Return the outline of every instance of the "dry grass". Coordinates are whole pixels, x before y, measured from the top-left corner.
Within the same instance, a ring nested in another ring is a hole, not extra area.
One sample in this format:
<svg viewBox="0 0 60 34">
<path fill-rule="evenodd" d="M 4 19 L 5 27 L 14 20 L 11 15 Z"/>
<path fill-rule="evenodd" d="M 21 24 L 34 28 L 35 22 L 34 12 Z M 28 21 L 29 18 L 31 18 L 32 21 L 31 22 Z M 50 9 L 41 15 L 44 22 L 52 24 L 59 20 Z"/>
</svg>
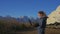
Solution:
<svg viewBox="0 0 60 34">
<path fill-rule="evenodd" d="M 53 29 L 49 28 L 51 29 L 46 28 L 45 34 L 60 34 L 60 29 Z M 38 31 L 36 30 L 32 30 L 34 31 L 30 31 L 18 32 L 15 34 L 38 34 Z"/>
<path fill-rule="evenodd" d="M 49 28 L 51 29 L 46 28 L 46 33 L 44 34 L 60 34 L 60 29 L 53 29 Z"/>
</svg>

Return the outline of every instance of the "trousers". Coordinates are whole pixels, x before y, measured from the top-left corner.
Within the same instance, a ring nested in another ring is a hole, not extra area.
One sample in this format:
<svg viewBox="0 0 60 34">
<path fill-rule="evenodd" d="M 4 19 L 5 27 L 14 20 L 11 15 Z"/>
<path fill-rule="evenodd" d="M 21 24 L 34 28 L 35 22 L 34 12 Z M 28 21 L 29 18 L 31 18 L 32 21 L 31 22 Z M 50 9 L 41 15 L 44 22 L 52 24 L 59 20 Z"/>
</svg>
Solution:
<svg viewBox="0 0 60 34">
<path fill-rule="evenodd" d="M 38 34 L 45 34 L 45 28 L 38 28 Z"/>
</svg>

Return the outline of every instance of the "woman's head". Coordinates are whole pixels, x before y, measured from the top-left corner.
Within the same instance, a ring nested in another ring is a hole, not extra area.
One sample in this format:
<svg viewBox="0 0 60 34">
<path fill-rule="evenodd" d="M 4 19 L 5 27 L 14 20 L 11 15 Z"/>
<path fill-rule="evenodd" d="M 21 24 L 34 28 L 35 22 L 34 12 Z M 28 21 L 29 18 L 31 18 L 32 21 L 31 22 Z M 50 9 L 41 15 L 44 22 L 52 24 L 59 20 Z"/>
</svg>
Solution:
<svg viewBox="0 0 60 34">
<path fill-rule="evenodd" d="M 38 14 L 39 17 L 46 17 L 46 15 L 44 11 L 39 11 Z"/>
</svg>

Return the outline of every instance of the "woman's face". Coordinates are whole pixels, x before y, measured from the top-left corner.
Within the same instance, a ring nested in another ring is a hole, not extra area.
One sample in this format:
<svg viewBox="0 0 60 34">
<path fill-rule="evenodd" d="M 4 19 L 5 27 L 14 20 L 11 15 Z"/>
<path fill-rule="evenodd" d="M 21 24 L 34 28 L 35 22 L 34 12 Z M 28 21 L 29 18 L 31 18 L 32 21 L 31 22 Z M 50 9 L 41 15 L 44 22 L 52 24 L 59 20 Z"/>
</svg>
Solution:
<svg viewBox="0 0 60 34">
<path fill-rule="evenodd" d="M 38 17 L 43 17 L 43 14 L 39 14 L 38 12 Z"/>
</svg>

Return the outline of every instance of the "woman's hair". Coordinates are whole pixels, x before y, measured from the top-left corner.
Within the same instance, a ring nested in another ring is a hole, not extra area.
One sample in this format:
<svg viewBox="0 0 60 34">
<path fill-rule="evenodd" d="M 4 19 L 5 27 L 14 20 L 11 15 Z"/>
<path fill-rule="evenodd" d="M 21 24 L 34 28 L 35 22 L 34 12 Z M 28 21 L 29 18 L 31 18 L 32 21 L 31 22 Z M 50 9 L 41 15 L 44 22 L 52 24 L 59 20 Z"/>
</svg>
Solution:
<svg viewBox="0 0 60 34">
<path fill-rule="evenodd" d="M 42 14 L 45 16 L 46 16 L 46 13 L 44 11 L 40 11 L 37 13 Z"/>
</svg>

